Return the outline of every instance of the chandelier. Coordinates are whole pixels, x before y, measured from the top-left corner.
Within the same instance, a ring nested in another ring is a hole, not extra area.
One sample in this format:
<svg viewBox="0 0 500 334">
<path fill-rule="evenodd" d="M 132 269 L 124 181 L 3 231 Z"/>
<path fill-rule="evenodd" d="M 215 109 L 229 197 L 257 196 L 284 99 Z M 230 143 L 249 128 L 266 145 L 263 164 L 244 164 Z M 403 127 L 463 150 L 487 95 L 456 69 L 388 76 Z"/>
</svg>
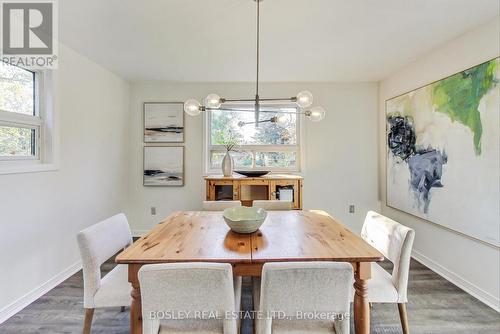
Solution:
<svg viewBox="0 0 500 334">
<path fill-rule="evenodd" d="M 184 111 L 191 116 L 197 116 L 202 112 L 215 110 L 220 111 L 243 112 L 251 112 L 255 113 L 255 123 L 257 127 L 259 123 L 268 122 L 280 124 L 285 124 L 288 120 L 289 114 L 302 115 L 315 122 L 323 120 L 325 116 L 325 110 L 320 106 L 311 107 L 313 103 L 313 96 L 311 92 L 305 90 L 300 92 L 295 96 L 287 98 L 261 98 L 259 95 L 259 74 L 260 42 L 260 3 L 264 0 L 254 0 L 257 5 L 257 24 L 256 35 L 257 39 L 256 48 L 256 82 L 255 97 L 247 99 L 231 99 L 222 97 L 214 93 L 209 94 L 204 100 L 202 105 L 198 100 L 192 98 L 184 101 Z M 278 109 L 270 110 L 271 108 L 266 109 L 266 104 L 280 103 L 289 102 L 296 104 L 297 108 L 296 112 L 285 111 Z M 265 120 L 259 120 L 259 113 L 271 113 L 277 115 Z M 243 103 L 254 104 L 251 109 L 238 106 L 238 103 Z M 240 127 L 250 123 L 238 122 Z"/>
</svg>

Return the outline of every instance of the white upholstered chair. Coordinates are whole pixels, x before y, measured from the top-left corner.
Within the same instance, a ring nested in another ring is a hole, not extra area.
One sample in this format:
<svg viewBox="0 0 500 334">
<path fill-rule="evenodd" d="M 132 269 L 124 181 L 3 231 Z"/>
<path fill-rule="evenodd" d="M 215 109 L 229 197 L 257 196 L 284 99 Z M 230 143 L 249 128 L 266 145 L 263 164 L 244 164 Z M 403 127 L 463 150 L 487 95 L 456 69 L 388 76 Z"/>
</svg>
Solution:
<svg viewBox="0 0 500 334">
<path fill-rule="evenodd" d="M 231 265 L 220 263 L 170 263 L 147 265 L 140 268 L 138 275 L 141 289 L 143 334 L 173 333 L 194 334 L 216 333 L 235 334 L 239 333 L 239 322 L 235 312 L 240 310 L 241 290 L 241 277 L 233 278 Z M 165 320 L 162 314 L 158 316 L 155 312 L 166 311 L 185 316 L 188 319 L 174 320 Z M 197 311 L 205 313 L 205 319 L 196 316 Z M 218 315 L 222 318 L 215 319 L 214 315 Z"/>
<path fill-rule="evenodd" d="M 203 210 L 206 211 L 222 211 L 228 208 L 241 206 L 241 201 L 234 201 L 228 200 L 226 201 L 203 201 Z"/>
<path fill-rule="evenodd" d="M 350 295 L 352 290 L 353 272 L 352 265 L 347 263 L 321 262 L 288 262 L 286 263 L 266 263 L 263 268 L 262 279 L 253 279 L 254 308 L 264 317 L 256 320 L 256 334 L 297 333 L 326 333 L 349 334 L 349 317 L 344 316 L 350 311 Z M 339 318 L 330 320 L 312 319 L 306 320 L 295 318 L 301 312 L 314 312 L 314 310 L 329 315 L 338 314 Z M 279 319 L 273 319 L 264 315 L 282 312 Z M 283 320 L 281 316 L 289 316 L 293 319 Z"/>
<path fill-rule="evenodd" d="M 370 303 L 397 303 L 402 327 L 404 334 L 409 333 L 406 307 L 407 299 L 407 291 L 411 252 L 415 234 L 413 230 L 373 211 L 368 211 L 361 233 L 361 237 L 367 242 L 383 254 L 393 265 L 392 275 L 390 274 L 379 265 L 375 263 L 372 264 L 372 276 L 368 283 L 368 299 Z"/>
<path fill-rule="evenodd" d="M 262 208 L 266 210 L 274 211 L 278 211 L 291 210 L 292 208 L 292 202 L 288 201 L 272 200 L 254 200 L 252 205 L 255 207 Z"/>
<path fill-rule="evenodd" d="M 91 326 L 94 310 L 95 308 L 110 307 L 122 307 L 129 306 L 131 302 L 130 292 L 132 287 L 128 281 L 128 273 L 126 265 L 118 265 L 102 278 L 100 268 L 103 263 L 117 253 L 132 243 L 132 238 L 127 219 L 125 215 L 121 213 L 114 216 L 87 228 L 78 233 L 77 238 L 83 265 L 84 291 L 84 300 L 85 316 L 83 333 L 86 334 L 90 333 Z"/>
</svg>

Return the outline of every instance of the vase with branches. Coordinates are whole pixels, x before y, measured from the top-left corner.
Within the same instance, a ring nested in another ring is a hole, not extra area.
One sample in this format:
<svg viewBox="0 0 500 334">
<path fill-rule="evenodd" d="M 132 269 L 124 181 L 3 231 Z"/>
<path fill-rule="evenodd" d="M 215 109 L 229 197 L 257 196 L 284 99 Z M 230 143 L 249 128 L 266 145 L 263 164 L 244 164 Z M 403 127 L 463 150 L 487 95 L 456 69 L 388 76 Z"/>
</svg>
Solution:
<svg viewBox="0 0 500 334">
<path fill-rule="evenodd" d="M 238 141 L 231 131 L 228 132 L 228 133 L 224 135 L 224 146 L 226 150 L 226 153 L 222 161 L 222 168 L 223 176 L 226 177 L 230 177 L 233 175 L 234 169 L 234 161 L 232 155 L 231 157 L 231 152 L 237 151 L 235 149 L 238 145 Z"/>
</svg>

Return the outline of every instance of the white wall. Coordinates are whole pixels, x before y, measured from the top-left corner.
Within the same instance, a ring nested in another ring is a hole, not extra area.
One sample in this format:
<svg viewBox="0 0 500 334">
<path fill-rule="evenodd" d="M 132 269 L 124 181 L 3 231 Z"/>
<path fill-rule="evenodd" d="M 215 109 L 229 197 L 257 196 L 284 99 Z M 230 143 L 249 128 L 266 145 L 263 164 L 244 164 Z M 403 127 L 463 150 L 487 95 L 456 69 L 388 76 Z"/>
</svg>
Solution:
<svg viewBox="0 0 500 334">
<path fill-rule="evenodd" d="M 380 82 L 379 91 L 379 159 L 380 165 L 379 172 L 380 196 L 382 200 L 382 213 L 387 215 L 415 229 L 416 233 L 414 248 L 414 256 L 432 269 L 446 277 L 453 282 L 484 301 L 498 310 L 500 306 L 499 298 L 500 294 L 500 250 L 465 236 L 385 206 L 385 105 L 385 100 L 468 68 L 500 55 L 500 17 L 450 42 Z"/>
<path fill-rule="evenodd" d="M 303 202 L 304 208 L 316 208 L 326 210 L 355 231 L 359 231 L 367 210 L 378 209 L 377 158 L 376 146 L 377 138 L 377 85 L 373 83 L 339 84 L 288 84 L 277 83 L 261 85 L 261 96 L 292 96 L 301 90 L 307 89 L 313 92 L 316 105 L 321 105 L 327 109 L 327 115 L 324 121 L 315 123 L 305 120 L 305 144 L 304 197 Z M 214 92 L 227 97 L 252 97 L 254 90 L 254 84 L 171 83 L 147 82 L 131 84 L 131 92 L 130 127 L 129 131 L 130 167 L 128 214 L 134 230 L 141 232 L 147 230 L 175 210 L 194 210 L 201 209 L 201 203 L 205 196 L 205 187 L 203 177 L 203 153 L 202 116 L 192 117 L 186 115 L 186 129 L 185 186 L 181 188 L 155 187 L 142 187 L 142 103 L 153 101 L 182 101 L 192 97 L 201 99 L 209 93 Z M 348 214 L 348 204 L 356 204 L 356 214 Z M 157 207 L 157 216 L 150 216 L 150 206 Z"/>
<path fill-rule="evenodd" d="M 0 262 L 2 266 L 0 278 L 0 322 L 25 301 L 36 295 L 36 288 L 50 287 L 51 282 L 78 268 L 79 256 L 75 237 L 78 231 L 104 218 L 122 210 L 125 202 L 127 165 L 126 154 L 126 130 L 128 126 L 128 102 L 129 84 L 122 79 L 69 49 L 61 45 L 59 55 L 59 69 L 54 72 L 56 82 L 55 95 L 56 109 L 60 134 L 60 169 L 52 172 L 0 175 Z"/>
</svg>

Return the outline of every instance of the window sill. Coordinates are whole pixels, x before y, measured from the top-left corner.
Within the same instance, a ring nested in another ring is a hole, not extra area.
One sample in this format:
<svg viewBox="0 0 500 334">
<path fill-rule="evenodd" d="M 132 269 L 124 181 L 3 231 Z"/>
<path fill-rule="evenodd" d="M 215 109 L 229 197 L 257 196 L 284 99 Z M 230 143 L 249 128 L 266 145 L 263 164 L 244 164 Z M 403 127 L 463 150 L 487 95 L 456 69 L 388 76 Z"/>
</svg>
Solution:
<svg viewBox="0 0 500 334">
<path fill-rule="evenodd" d="M 9 174 L 33 173 L 53 171 L 57 171 L 60 167 L 56 164 L 47 163 L 29 164 L 13 164 L 3 165 L 0 162 L 0 175 Z"/>
</svg>

